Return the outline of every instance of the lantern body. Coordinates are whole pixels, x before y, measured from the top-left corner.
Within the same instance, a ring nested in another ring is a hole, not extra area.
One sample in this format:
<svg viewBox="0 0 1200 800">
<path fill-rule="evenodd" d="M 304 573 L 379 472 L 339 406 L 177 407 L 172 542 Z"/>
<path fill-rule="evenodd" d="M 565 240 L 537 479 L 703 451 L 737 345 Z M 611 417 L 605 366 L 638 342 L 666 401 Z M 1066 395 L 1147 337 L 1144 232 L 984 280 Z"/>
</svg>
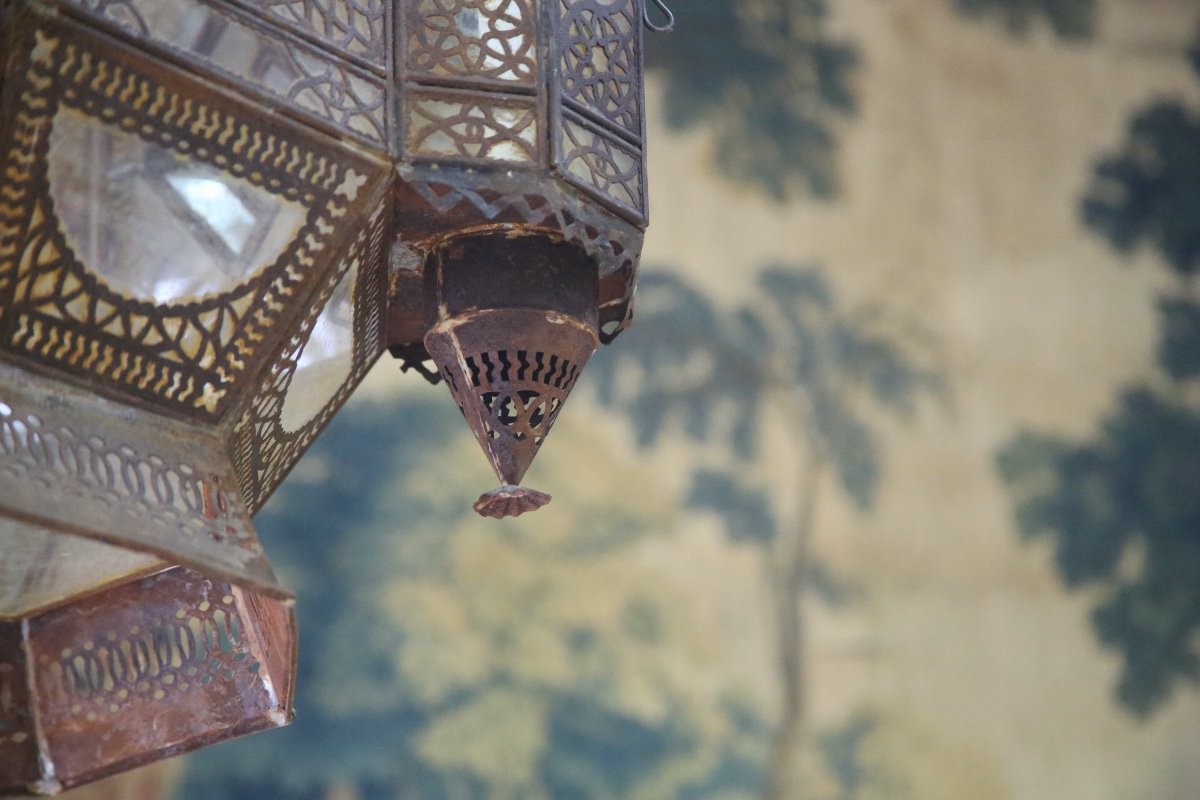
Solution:
<svg viewBox="0 0 1200 800">
<path fill-rule="evenodd" d="M 619 0 L 0 0 L 0 591 L 0 751 L 0 791 L 53 792 L 142 762 L 289 720 L 295 663 L 291 595 L 279 585 L 250 521 L 384 349 L 431 376 L 444 376 L 500 477 L 520 481 L 593 349 L 628 325 L 646 212 L 640 1 Z M 162 730 L 147 725 L 174 697 L 188 714 Z M 79 742 L 110 734 L 111 749 L 90 752 Z M 422 366 L 432 355 L 444 362 L 437 373 Z M 445 369 L 460 354 L 468 373 Z M 174 650 L 140 654 L 170 640 Z M 204 615 L 219 606 L 225 623 Z"/>
<path fill-rule="evenodd" d="M 227 18 L 214 5 L 95 3 L 6 3 L 3 20 L 0 170 L 0 623 L 0 666 L 7 691 L 0 694 L 0 792 L 53 792 L 155 759 L 290 721 L 295 638 L 291 595 L 277 581 L 249 520 L 277 483 L 384 347 L 384 246 L 391 168 L 382 149 L 377 154 L 259 102 L 252 87 L 220 79 L 232 68 L 276 86 L 278 38 L 248 15 Z M 212 71 L 169 41 L 146 38 L 155 31 L 209 50 Z"/>
</svg>

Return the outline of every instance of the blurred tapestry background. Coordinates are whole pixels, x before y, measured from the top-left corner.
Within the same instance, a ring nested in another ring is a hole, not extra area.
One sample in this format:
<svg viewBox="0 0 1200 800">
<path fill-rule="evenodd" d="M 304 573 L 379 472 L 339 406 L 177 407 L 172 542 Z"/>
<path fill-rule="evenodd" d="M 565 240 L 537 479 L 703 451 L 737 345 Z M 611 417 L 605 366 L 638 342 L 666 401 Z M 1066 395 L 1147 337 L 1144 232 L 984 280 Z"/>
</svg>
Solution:
<svg viewBox="0 0 1200 800">
<path fill-rule="evenodd" d="M 469 502 L 495 482 L 449 398 L 384 360 L 258 519 L 269 553 L 300 598 L 301 676 L 297 723 L 75 793 L 81 798 L 235 800 L 1196 800 L 1200 795 L 1200 146 L 1200 3 L 1179 0 L 674 0 L 677 32 L 648 38 L 652 213 L 635 327 L 595 358 L 528 479 L 556 500 L 536 515 L 502 523 L 473 516 Z"/>
</svg>

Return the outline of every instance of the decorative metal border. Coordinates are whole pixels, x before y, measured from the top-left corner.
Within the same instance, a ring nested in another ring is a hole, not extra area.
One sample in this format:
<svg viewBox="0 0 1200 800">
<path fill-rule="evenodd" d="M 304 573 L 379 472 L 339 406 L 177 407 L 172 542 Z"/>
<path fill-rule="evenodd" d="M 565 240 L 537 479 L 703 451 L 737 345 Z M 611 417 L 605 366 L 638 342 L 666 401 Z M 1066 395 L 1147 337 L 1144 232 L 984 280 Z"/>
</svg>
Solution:
<svg viewBox="0 0 1200 800">
<path fill-rule="evenodd" d="M 276 595 L 283 594 L 257 539 L 235 475 L 218 432 L 131 410 L 96 396 L 86 388 L 76 388 L 0 362 L 0 474 L 0 514 L 16 520 L 152 554 L 173 563 L 187 563 L 209 574 L 221 574 Z"/>
<path fill-rule="evenodd" d="M 154 404 L 217 420 L 231 403 L 240 377 L 253 372 L 273 348 L 290 299 L 307 292 L 313 275 L 320 271 L 340 220 L 353 208 L 367 182 L 367 165 L 342 154 L 290 140 L 284 132 L 265 132 L 248 117 L 238 117 L 227 100 L 198 85 L 185 98 L 143 72 L 137 56 L 86 48 L 75 31 L 44 22 L 27 45 L 30 63 L 9 94 L 20 102 L 0 141 L 0 160 L 6 180 L 0 194 L 0 346 L 87 381 L 100 379 L 107 387 Z M 271 192 L 300 201 L 309 208 L 308 221 L 278 260 L 244 285 L 218 296 L 166 308 L 126 298 L 111 291 L 75 258 L 56 222 L 45 173 L 48 132 L 60 102 L 150 141 L 231 172 Z M 134 330 L 128 319 L 147 320 L 169 346 L 186 326 L 218 354 L 207 369 L 188 362 L 188 353 L 138 344 L 97 323 L 97 303 L 92 302 L 88 319 L 63 322 L 63 311 L 40 312 L 29 291 L 36 281 L 69 280 L 126 318 L 124 333 Z M 213 321 L 223 314 L 236 321 L 232 326 Z"/>
<path fill-rule="evenodd" d="M 555 40 L 549 76 L 551 102 L 550 137 L 552 163 L 563 179 L 641 227 L 648 222 L 647 180 L 644 161 L 645 115 L 643 107 L 642 12 L 642 0 L 548 0 L 549 25 Z M 615 29 L 592 31 L 593 46 L 614 46 L 633 62 L 621 65 L 620 75 L 604 75 L 603 69 L 585 73 L 579 65 L 589 63 L 582 51 L 588 43 L 576 41 L 570 28 L 587 13 L 597 22 L 616 14 L 626 18 L 631 26 L 623 39 Z M 623 97 L 611 85 L 613 81 L 628 84 L 628 92 Z M 628 159 L 634 174 L 618 161 Z M 629 98 L 634 98 L 635 106 L 631 108 Z"/>
<path fill-rule="evenodd" d="M 258 389 L 234 428 L 230 447 L 236 473 L 248 508 L 254 514 L 263 505 L 332 417 L 347 399 L 383 351 L 386 344 L 385 316 L 386 292 L 385 242 L 390 209 L 380 208 L 360 234 L 345 260 L 323 282 L 306 315 L 286 345 L 263 374 Z M 320 411 L 300 429 L 290 432 L 284 430 L 280 421 L 284 401 L 296 369 L 297 362 L 317 320 L 337 286 L 350 269 L 357 269 L 354 298 L 353 364 L 347 379 Z"/>
<path fill-rule="evenodd" d="M 288 86 L 274 86 L 259 76 L 238 69 L 227 60 L 172 40 L 164 31 L 155 30 L 145 10 L 162 0 L 59 0 L 69 9 L 98 21 L 105 27 L 160 49 L 214 77 L 230 80 L 239 91 L 254 90 L 273 103 L 280 103 L 304 119 L 331 126 L 341 133 L 378 147 L 388 144 L 387 84 L 384 77 L 315 46 L 284 29 L 263 30 L 264 21 L 227 3 L 214 0 L 176 0 L 189 5 L 192 14 L 206 14 L 206 40 L 219 37 L 226 28 L 239 29 L 249 41 L 266 41 L 277 45 L 276 56 L 298 77 Z M 386 43 L 378 45 L 386 53 Z"/>
<path fill-rule="evenodd" d="M 322 46 L 335 50 L 344 57 L 361 60 L 365 66 L 372 67 L 382 75 L 387 65 L 390 23 L 388 19 L 394 3 L 385 0 L 227 0 L 299 34 L 313 39 Z"/>
</svg>

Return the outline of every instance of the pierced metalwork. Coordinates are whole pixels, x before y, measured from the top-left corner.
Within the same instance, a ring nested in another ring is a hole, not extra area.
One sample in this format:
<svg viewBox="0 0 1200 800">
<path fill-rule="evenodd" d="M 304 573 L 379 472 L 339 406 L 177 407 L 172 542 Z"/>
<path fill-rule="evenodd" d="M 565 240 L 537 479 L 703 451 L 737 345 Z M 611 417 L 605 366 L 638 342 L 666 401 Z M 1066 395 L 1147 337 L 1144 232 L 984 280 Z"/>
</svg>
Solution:
<svg viewBox="0 0 1200 800">
<path fill-rule="evenodd" d="M 408 107 L 406 153 L 413 158 L 535 163 L 541 159 L 537 107 L 530 99 L 483 93 L 414 92 L 409 94 Z"/>
<path fill-rule="evenodd" d="M 557 418 L 582 369 L 598 344 L 597 333 L 570 317 L 528 309 L 493 309 L 446 319 L 427 334 L 426 345 L 437 364 L 455 400 L 501 481 L 508 485 L 519 484 Z M 502 349 L 490 349 L 500 341 L 508 345 Z"/>
<path fill-rule="evenodd" d="M 294 657 L 295 635 L 291 600 L 276 600 L 178 567 L 97 593 L 89 603 L 35 614 L 22 621 L 0 623 L 0 769 L 0 791 L 52 793 L 140 764 L 149 756 L 164 757 L 188 750 L 232 726 L 238 734 L 284 725 L 291 719 L 292 691 L 291 662 Z"/>
<path fill-rule="evenodd" d="M 644 180 L 640 154 L 635 149 L 611 136 L 576 120 L 569 114 L 565 114 L 559 132 L 562 164 L 568 178 L 574 182 L 597 193 L 610 202 L 637 215 L 643 214 L 645 205 L 643 184 Z"/>
<path fill-rule="evenodd" d="M 99 381 L 152 402 L 217 418 L 232 401 L 231 390 L 245 371 L 260 360 L 259 344 L 269 337 L 289 299 L 297 294 L 305 271 L 313 269 L 320 252 L 328 246 L 336 219 L 345 215 L 367 177 L 325 153 L 273 133 L 264 133 L 197 92 L 185 97 L 134 68 L 108 60 L 71 42 L 65 31 L 55 35 L 38 30 L 28 71 L 18 89 L 21 101 L 14 120 L 0 144 L 10 201 L 0 205 L 0 345 L 87 379 Z M 164 308 L 152 300 L 127 297 L 114 292 L 73 251 L 55 211 L 46 174 L 51 138 L 40 134 L 53 124 L 59 107 L 77 110 L 96 122 L 230 174 L 308 209 L 307 220 L 272 264 L 230 292 Z"/>
<path fill-rule="evenodd" d="M 566 99 L 584 112 L 590 112 L 634 137 L 641 137 L 640 46 L 640 17 L 636 3 L 631 0 L 558 0 L 561 15 L 560 66 L 561 91 Z"/>
<path fill-rule="evenodd" d="M 367 229 L 360 235 L 347 259 L 324 283 L 310 309 L 286 345 L 264 375 L 260 387 L 235 428 L 232 443 L 232 453 L 243 495 L 251 512 L 257 511 L 359 383 L 384 348 L 382 263 L 385 246 L 386 218 L 381 208 Z M 295 430 L 285 430 L 282 418 L 284 405 L 297 370 L 298 362 L 321 312 L 338 286 L 348 275 L 354 282 L 354 319 L 353 350 L 347 376 L 311 417 Z"/>
<path fill-rule="evenodd" d="M 332 125 L 351 135 L 381 146 L 387 142 L 386 97 L 384 81 L 375 74 L 345 62 L 281 30 L 268 35 L 257 29 L 249 17 L 235 8 L 193 0 L 66 0 L 66 1 L 140 39 L 164 47 L 187 60 L 202 65 L 206 71 L 248 85 L 300 113 Z"/>
<path fill-rule="evenodd" d="M 408 4 L 407 66 L 410 73 L 443 78 L 458 78 L 471 81 L 491 80 L 531 85 L 538 80 L 538 42 L 537 13 L 534 0 L 416 0 Z"/>
<path fill-rule="evenodd" d="M 330 46 L 380 65 L 386 64 L 386 12 L 388 5 L 384 0 L 244 0 L 249 4 L 265 11 L 294 28 L 314 34 Z"/>
<path fill-rule="evenodd" d="M 549 503 L 549 496 L 519 485 L 593 351 L 628 325 L 646 214 L 640 45 L 642 5 L 624 0 L 0 0 L 0 86 L 0 545 L 5 592 L 0 592 L 0 792 L 53 793 L 138 763 L 289 720 L 295 658 L 289 594 L 279 586 L 249 521 L 386 348 L 429 379 L 446 381 L 503 484 L 475 506 L 485 516 L 514 516 Z"/>
</svg>

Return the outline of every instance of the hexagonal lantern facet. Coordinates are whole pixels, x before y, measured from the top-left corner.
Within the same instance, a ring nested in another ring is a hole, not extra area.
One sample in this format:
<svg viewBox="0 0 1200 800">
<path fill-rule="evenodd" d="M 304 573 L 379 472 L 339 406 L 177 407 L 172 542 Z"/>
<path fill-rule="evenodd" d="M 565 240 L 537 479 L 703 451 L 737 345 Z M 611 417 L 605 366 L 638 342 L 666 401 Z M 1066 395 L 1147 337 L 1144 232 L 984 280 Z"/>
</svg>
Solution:
<svg viewBox="0 0 1200 800">
<path fill-rule="evenodd" d="M 290 718 L 295 638 L 292 602 L 271 597 L 177 567 L 92 594 L 88 602 L 33 613 L 21 621 L 0 622 L 0 696 L 11 699 L 0 708 L 0 787 L 51 793 L 219 739 L 285 724 Z"/>
<path fill-rule="evenodd" d="M 277 583 L 250 521 L 385 348 L 433 381 L 444 380 L 504 486 L 480 499 L 479 512 L 499 517 L 535 508 L 550 498 L 518 486 L 593 350 L 627 326 L 646 215 L 640 0 L 0 0 L 0 530 L 0 698 L 0 790 L 49 792 L 167 754 L 288 720 L 293 672 L 290 594 Z M 155 739 L 144 725 L 174 693 L 190 713 Z M 113 748 L 89 755 L 77 743 L 104 730 Z"/>
</svg>

